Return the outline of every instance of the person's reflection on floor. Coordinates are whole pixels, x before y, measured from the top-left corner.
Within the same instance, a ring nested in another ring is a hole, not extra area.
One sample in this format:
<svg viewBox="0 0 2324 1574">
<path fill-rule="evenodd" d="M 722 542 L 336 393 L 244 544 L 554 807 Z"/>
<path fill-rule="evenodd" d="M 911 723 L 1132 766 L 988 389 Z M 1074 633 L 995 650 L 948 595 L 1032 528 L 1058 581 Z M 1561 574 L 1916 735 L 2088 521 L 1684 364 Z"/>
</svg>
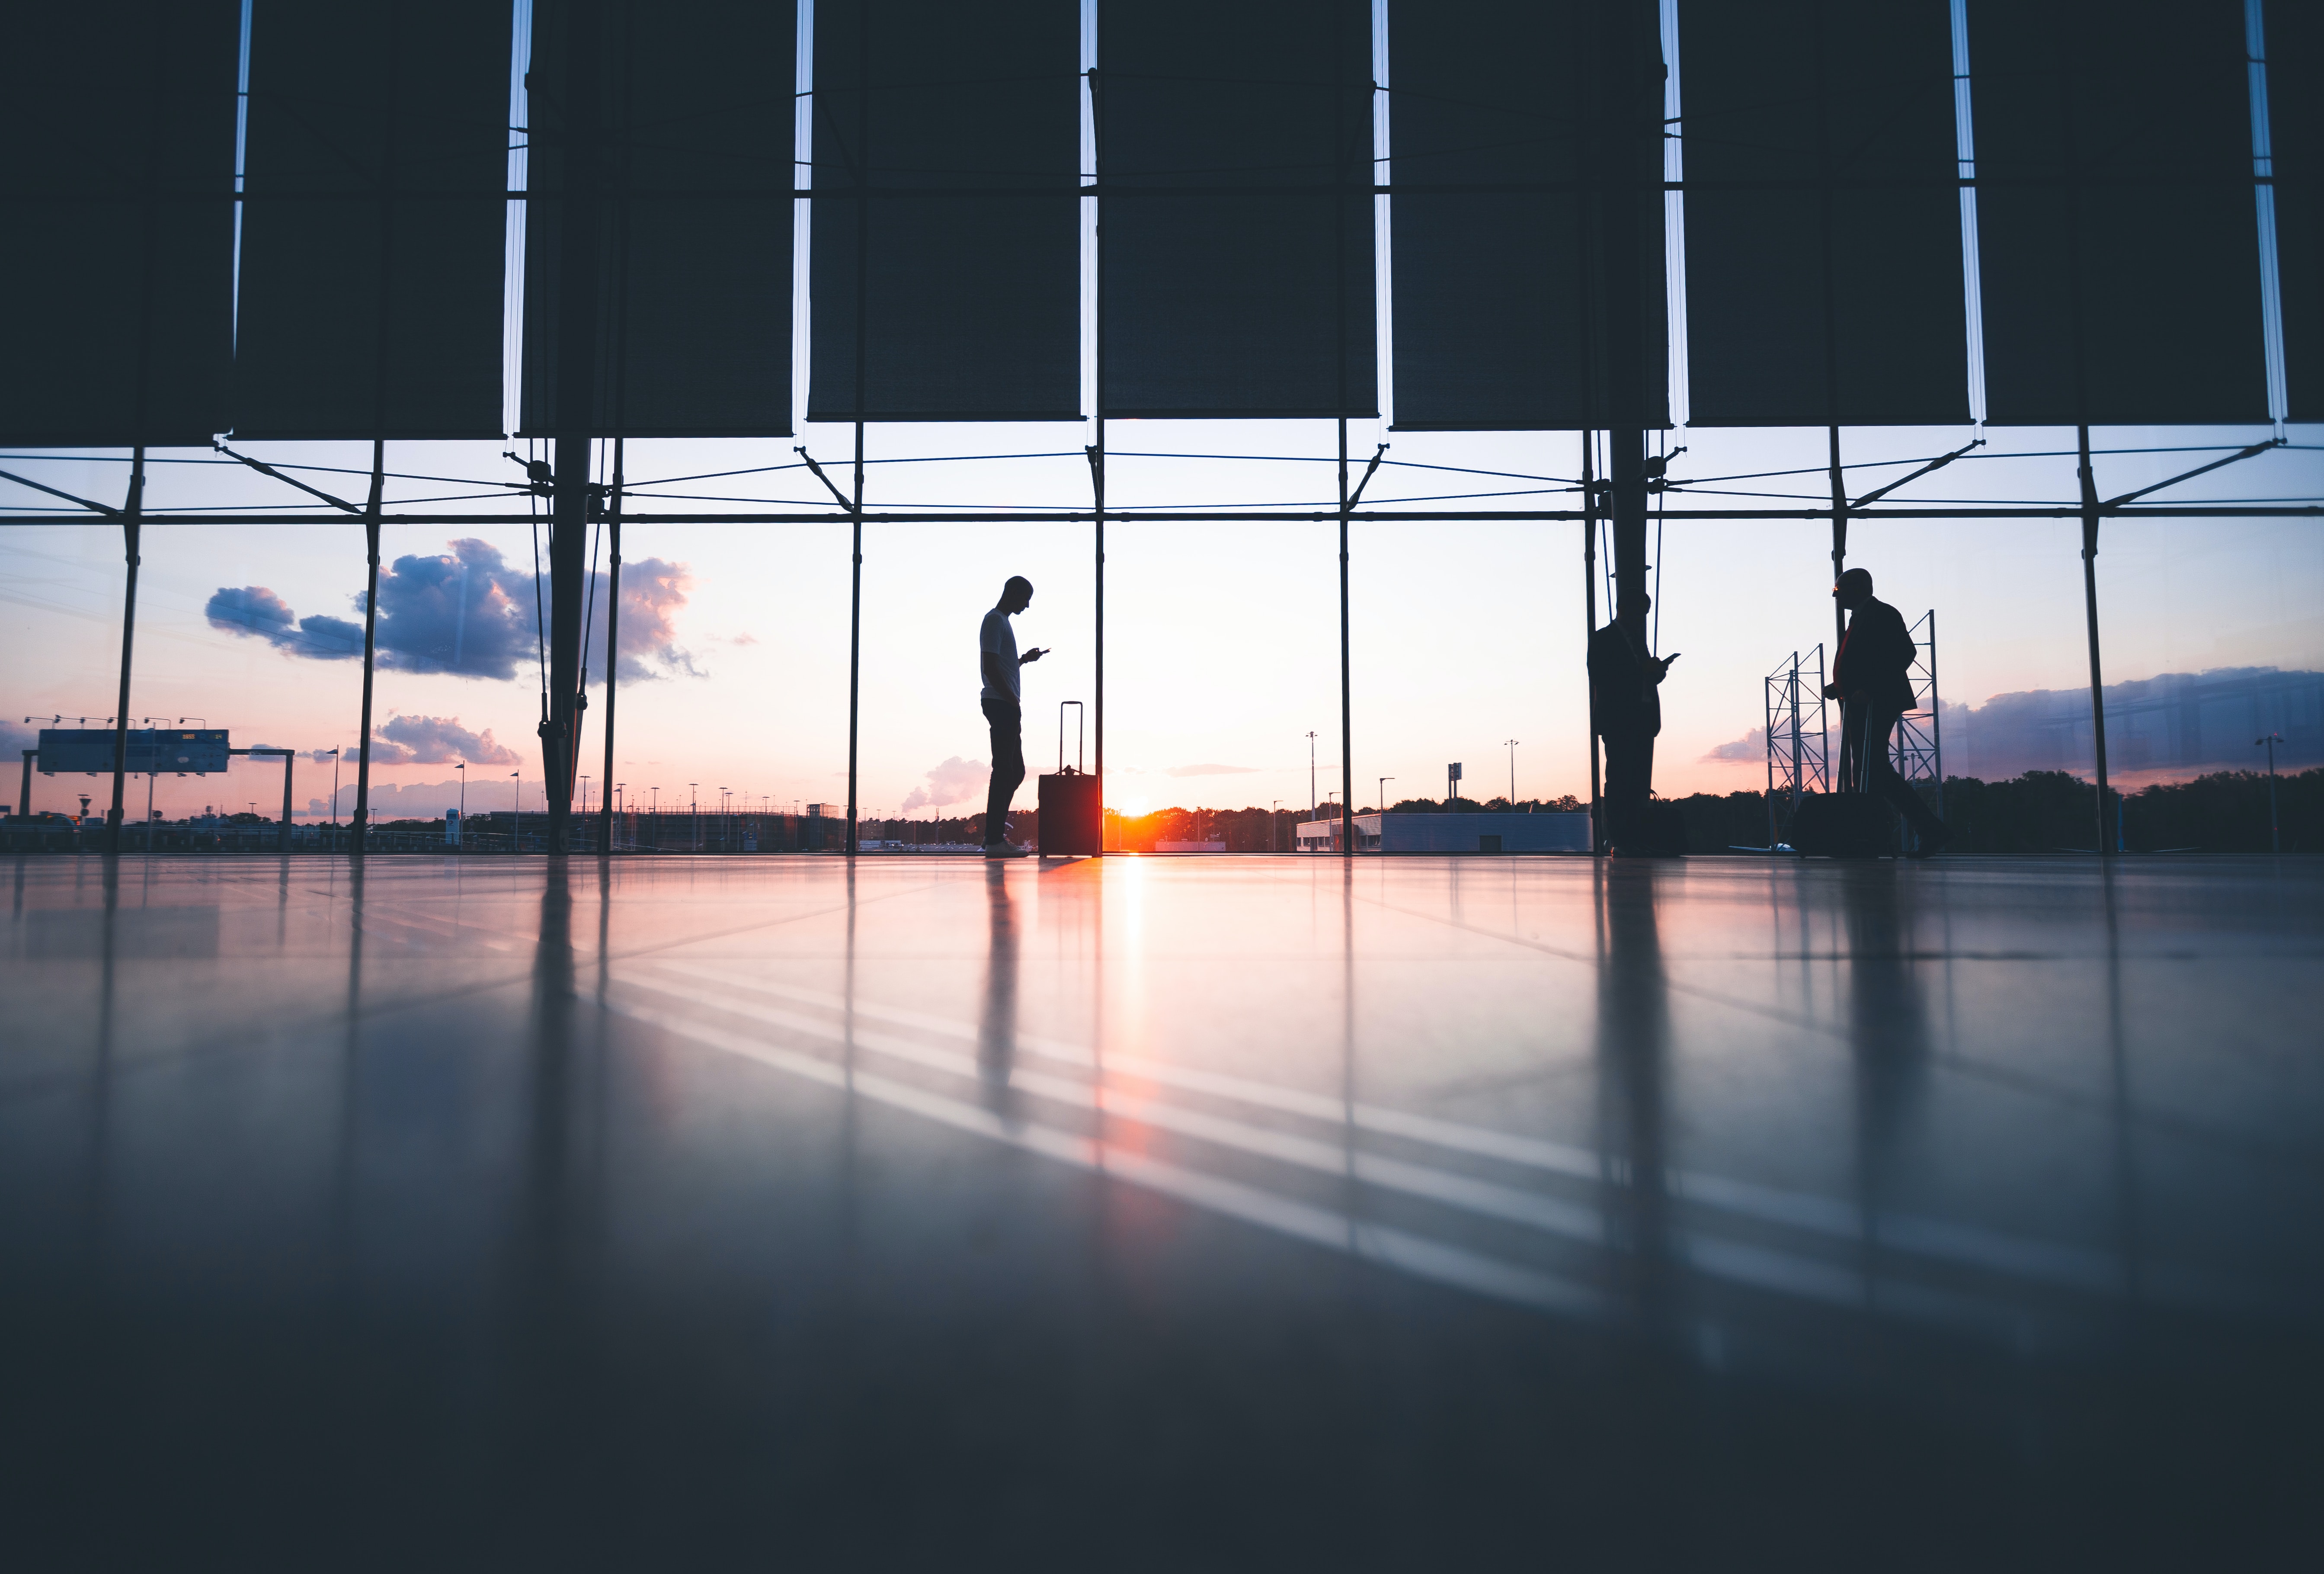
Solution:
<svg viewBox="0 0 2324 1574">
<path fill-rule="evenodd" d="M 1600 1145 L 1609 1172 L 1609 1240 L 1616 1251 L 1619 1289 L 1640 1323 L 1652 1327 L 1668 1316 L 1669 1249 L 1665 1181 L 1664 1083 L 1669 1039 L 1667 987 L 1655 918 L 1655 870 L 1648 866 L 1601 863 L 1599 873 L 1602 940 L 1598 980 L 1598 1046 L 1600 1109 Z"/>
<path fill-rule="evenodd" d="M 1013 1112 L 1010 1085 L 1017 1028 L 1017 995 L 1019 963 L 1017 929 L 1005 866 L 995 864 L 985 869 L 990 931 L 990 939 L 978 1042 L 978 1064 L 985 1101 L 995 1113 L 1008 1119 Z"/>
<path fill-rule="evenodd" d="M 1856 1073 L 1858 1187 L 1868 1240 L 1878 1236 L 1877 1212 L 1889 1199 L 1913 1113 L 1919 1102 L 1930 1051 L 1929 1003 L 1915 969 L 1916 945 L 1911 921 L 1896 886 L 1903 872 L 1891 864 L 1869 864 L 1846 868 L 1841 892 L 1848 964 L 1845 978 L 1850 1043 Z M 1873 1265 L 1867 1264 L 1867 1282 L 1872 1282 Z"/>
</svg>

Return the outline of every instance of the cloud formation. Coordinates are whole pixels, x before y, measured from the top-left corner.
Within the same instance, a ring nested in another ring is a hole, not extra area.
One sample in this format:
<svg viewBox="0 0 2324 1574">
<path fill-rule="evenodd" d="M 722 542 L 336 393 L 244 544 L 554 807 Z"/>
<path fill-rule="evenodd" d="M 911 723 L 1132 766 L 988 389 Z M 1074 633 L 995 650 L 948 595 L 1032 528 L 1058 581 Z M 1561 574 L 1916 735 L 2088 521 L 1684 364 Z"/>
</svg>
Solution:
<svg viewBox="0 0 2324 1574">
<path fill-rule="evenodd" d="M 1728 763 L 1758 764 L 1765 762 L 1766 735 L 1764 727 L 1753 727 L 1741 738 L 1717 745 L 1701 756 L 1700 763 L 1709 764 Z"/>
<path fill-rule="evenodd" d="M 399 714 L 374 729 L 372 759 L 374 764 L 445 764 L 466 761 L 472 764 L 521 764 L 520 755 L 497 742 L 489 727 L 480 735 L 458 725 L 458 718 Z"/>
<path fill-rule="evenodd" d="M 239 634 L 261 638 L 290 654 L 316 659 L 342 659 L 360 656 L 363 640 L 362 625 L 321 614 L 300 620 L 282 598 L 267 587 L 254 586 L 238 588 L 220 588 L 207 602 L 205 613 L 211 625 Z"/>
<path fill-rule="evenodd" d="M 2127 783 L 2191 777 L 2207 771 L 2260 768 L 2264 757 L 2251 740 L 2267 731 L 2281 734 L 2278 765 L 2299 769 L 2324 762 L 2324 672 L 2258 667 L 2167 674 L 2105 687 L 2110 776 Z M 1945 702 L 1939 721 L 1946 774 L 2002 781 L 2033 771 L 2091 772 L 2094 759 L 2089 696 L 2086 689 L 2025 690 L 1993 696 L 1978 707 Z M 1764 728 L 1755 727 L 1738 740 L 1719 745 L 1702 757 L 1703 762 L 1759 766 L 1765 760 Z M 1839 708 L 1829 711 L 1830 746 L 1837 758 Z"/>
<path fill-rule="evenodd" d="M 955 755 L 925 773 L 927 785 L 912 789 L 901 807 L 906 814 L 923 807 L 939 808 L 964 801 L 973 801 L 983 792 L 991 778 L 991 767 L 982 761 L 964 760 Z"/>
<path fill-rule="evenodd" d="M 456 778 L 445 782 L 401 784 L 374 781 L 370 784 L 368 810 L 374 823 L 401 818 L 433 819 L 461 802 L 461 782 Z M 466 802 L 470 812 L 505 811 L 517 806 L 519 782 L 504 774 L 484 774 L 468 784 Z M 305 816 L 335 818 L 343 823 L 352 813 L 356 789 L 352 780 L 343 780 L 338 791 L 337 812 L 333 815 L 328 799 L 309 797 Z M 539 810 L 545 803 L 545 791 L 540 781 L 521 781 L 522 806 L 527 813 Z"/>
<path fill-rule="evenodd" d="M 381 572 L 376 636 L 377 662 L 383 669 L 506 681 L 538 666 L 539 616 L 548 611 L 546 575 L 537 587 L 529 569 L 513 568 L 491 543 L 471 538 L 451 542 L 443 554 L 401 556 Z M 678 639 L 677 615 L 686 605 L 692 580 L 687 565 L 648 557 L 623 565 L 618 652 L 622 681 L 703 674 Z M 231 634 L 264 640 L 290 655 L 321 660 L 357 659 L 363 649 L 362 623 L 324 614 L 299 616 L 282 597 L 267 587 L 219 588 L 204 608 L 210 624 Z M 606 666 L 607 575 L 593 571 L 582 589 L 590 634 L 586 655 L 593 682 L 602 682 Z M 351 597 L 359 619 L 363 597 Z"/>
<path fill-rule="evenodd" d="M 1163 773 L 1173 778 L 1184 778 L 1244 773 L 1257 773 L 1259 768 L 1220 764 L 1198 764 L 1168 768 Z"/>
</svg>

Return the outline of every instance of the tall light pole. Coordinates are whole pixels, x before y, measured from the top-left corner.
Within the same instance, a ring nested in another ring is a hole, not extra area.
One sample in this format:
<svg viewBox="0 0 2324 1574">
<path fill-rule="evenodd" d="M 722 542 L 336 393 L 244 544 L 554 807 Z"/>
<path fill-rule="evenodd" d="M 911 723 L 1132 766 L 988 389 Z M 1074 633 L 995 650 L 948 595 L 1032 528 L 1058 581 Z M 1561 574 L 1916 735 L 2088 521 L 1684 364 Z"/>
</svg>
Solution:
<svg viewBox="0 0 2324 1574">
<path fill-rule="evenodd" d="M 463 761 L 456 764 L 456 771 L 459 773 L 458 778 L 460 797 L 459 807 L 459 815 L 461 821 L 461 845 L 464 846 L 466 825 L 466 819 L 465 811 L 465 795 L 466 762 Z"/>
<path fill-rule="evenodd" d="M 1510 784 L 1508 801 L 1511 810 L 1515 810 L 1517 801 L 1515 787 L 1514 764 L 1514 751 L 1519 740 L 1506 740 L 1506 745 L 1509 750 L 1509 757 Z"/>
<path fill-rule="evenodd" d="M 1270 814 L 1270 852 L 1280 850 L 1279 815 L 1281 800 L 1277 799 L 1273 801 Z"/>
<path fill-rule="evenodd" d="M 2255 745 L 2263 745 L 2266 748 L 2270 793 L 2271 854 L 2280 855 L 2281 851 L 2277 801 L 2276 776 L 2273 748 L 2283 741 L 2279 735 L 2273 732 L 2255 740 Z"/>
<path fill-rule="evenodd" d="M 1392 776 L 1382 776 L 1379 778 L 1379 810 L 1384 816 L 1388 809 L 1388 802 L 1385 793 L 1385 784 L 1387 781 L 1397 779 Z"/>
<path fill-rule="evenodd" d="M 512 772 L 512 779 L 515 783 L 515 794 L 512 832 L 512 856 L 521 851 L 521 771 Z"/>
<path fill-rule="evenodd" d="M 696 797 L 698 783 L 689 782 L 690 851 L 700 852 L 700 836 L 698 801 Z"/>
<path fill-rule="evenodd" d="M 1315 732 L 1312 730 L 1305 735 L 1311 745 L 1311 820 L 1314 818 L 1317 807 L 1316 788 Z"/>
</svg>

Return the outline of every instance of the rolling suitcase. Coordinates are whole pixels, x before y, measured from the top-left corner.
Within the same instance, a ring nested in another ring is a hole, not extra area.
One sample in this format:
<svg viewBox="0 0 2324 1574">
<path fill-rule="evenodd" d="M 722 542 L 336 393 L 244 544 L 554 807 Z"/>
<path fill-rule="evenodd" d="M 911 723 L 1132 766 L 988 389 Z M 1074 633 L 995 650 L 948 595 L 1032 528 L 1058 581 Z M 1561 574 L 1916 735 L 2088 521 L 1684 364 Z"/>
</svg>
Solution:
<svg viewBox="0 0 2324 1574">
<path fill-rule="evenodd" d="M 1079 723 L 1084 711 L 1081 701 L 1066 701 L 1060 704 L 1058 769 L 1055 774 L 1041 774 L 1038 785 L 1038 850 L 1043 857 L 1099 855 L 1102 843 L 1102 811 L 1100 779 L 1081 770 L 1083 734 Z M 1068 768 L 1063 764 L 1063 710 L 1070 704 L 1077 711 L 1076 764 Z"/>
<path fill-rule="evenodd" d="M 1895 811 L 1886 801 L 1871 795 L 1858 782 L 1853 791 L 1803 795 L 1792 817 L 1786 838 L 1794 850 L 1801 855 L 1849 858 L 1875 858 L 1895 850 Z"/>
</svg>

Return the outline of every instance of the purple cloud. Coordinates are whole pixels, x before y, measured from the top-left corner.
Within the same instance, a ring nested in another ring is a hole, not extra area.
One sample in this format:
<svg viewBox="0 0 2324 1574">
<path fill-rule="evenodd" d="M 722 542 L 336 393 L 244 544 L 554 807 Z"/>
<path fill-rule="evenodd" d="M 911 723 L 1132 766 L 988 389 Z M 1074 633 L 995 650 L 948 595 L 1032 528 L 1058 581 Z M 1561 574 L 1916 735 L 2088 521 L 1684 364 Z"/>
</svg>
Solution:
<svg viewBox="0 0 2324 1574">
<path fill-rule="evenodd" d="M 926 773 L 927 786 L 914 788 L 903 802 L 902 811 L 908 814 L 921 807 L 938 808 L 973 799 L 983 792 L 991 778 L 991 767 L 982 761 L 969 761 L 954 755 Z"/>
<path fill-rule="evenodd" d="M 448 542 L 445 553 L 401 556 L 381 572 L 375 637 L 378 664 L 383 669 L 504 681 L 519 677 L 538 662 L 539 615 L 548 610 L 545 576 L 538 588 L 529 569 L 514 569 L 491 543 L 469 538 Z M 678 638 L 676 617 L 687 604 L 692 579 L 687 565 L 648 557 L 624 565 L 618 653 L 622 681 L 703 674 Z M 331 660 L 359 657 L 364 644 L 362 623 L 327 615 L 300 616 L 271 588 L 219 588 L 205 606 L 209 623 L 228 633 L 265 640 L 290 656 Z M 586 654 L 592 682 L 604 681 L 608 577 L 597 571 L 582 587 L 589 636 Z M 359 615 L 364 598 L 353 597 Z"/>
<path fill-rule="evenodd" d="M 473 764 L 519 764 L 521 755 L 497 742 L 489 727 L 479 734 L 459 726 L 457 718 L 398 714 L 374 731 L 373 762 L 397 764 L 442 764 L 466 761 Z"/>
</svg>

